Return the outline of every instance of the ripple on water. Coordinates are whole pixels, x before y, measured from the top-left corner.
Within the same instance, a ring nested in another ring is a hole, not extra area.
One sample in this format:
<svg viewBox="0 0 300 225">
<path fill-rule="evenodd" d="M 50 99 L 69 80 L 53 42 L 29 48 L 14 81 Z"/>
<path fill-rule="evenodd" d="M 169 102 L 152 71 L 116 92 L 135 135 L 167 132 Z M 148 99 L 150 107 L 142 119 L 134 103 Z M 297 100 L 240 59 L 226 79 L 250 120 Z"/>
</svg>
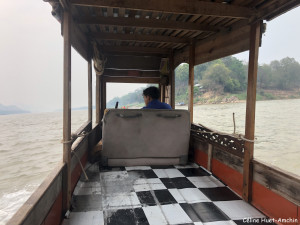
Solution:
<svg viewBox="0 0 300 225">
<path fill-rule="evenodd" d="M 60 143 L 62 136 L 62 113 L 45 113 L 41 114 L 11 115 L 0 118 L 0 148 L 0 158 L 5 160 L 0 160 L 0 225 L 4 224 L 12 215 L 23 204 L 33 191 L 39 185 L 62 158 L 62 146 Z M 257 140 L 255 144 L 255 157 L 259 159 L 300 175 L 300 139 L 297 137 L 300 132 L 300 99 L 294 100 L 257 102 L 256 123 L 256 134 Z M 246 107 L 245 103 L 238 103 L 236 104 L 206 105 L 194 106 L 194 121 L 215 130 L 223 132 L 232 133 L 233 129 L 232 113 L 235 112 L 235 115 L 237 132 L 244 134 L 245 126 L 245 111 Z M 87 119 L 87 112 L 83 111 L 72 112 L 72 132 L 78 129 Z"/>
</svg>

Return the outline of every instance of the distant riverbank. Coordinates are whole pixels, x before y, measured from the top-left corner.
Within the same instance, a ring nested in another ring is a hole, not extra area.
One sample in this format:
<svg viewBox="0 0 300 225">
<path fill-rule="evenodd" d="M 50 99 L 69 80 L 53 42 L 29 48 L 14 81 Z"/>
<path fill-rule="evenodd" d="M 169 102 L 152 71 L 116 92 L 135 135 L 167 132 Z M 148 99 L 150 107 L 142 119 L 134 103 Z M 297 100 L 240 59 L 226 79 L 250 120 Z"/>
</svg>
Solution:
<svg viewBox="0 0 300 225">
<path fill-rule="evenodd" d="M 239 103 L 246 102 L 247 92 L 235 93 L 234 94 L 230 93 L 205 92 L 200 96 L 198 96 L 194 97 L 194 105 L 203 105 L 218 104 L 235 103 Z M 259 90 L 257 91 L 256 100 L 258 101 L 279 100 L 296 99 L 300 99 L 300 90 L 289 91 L 275 90 Z M 125 108 L 142 108 L 144 105 L 144 103 L 133 103 L 125 106 Z M 176 99 L 175 100 L 175 105 L 178 106 L 187 106 L 188 102 L 186 101 L 181 102 Z"/>
<path fill-rule="evenodd" d="M 209 104 L 216 104 L 233 103 L 237 103 L 246 101 L 247 93 L 247 92 L 236 93 L 234 94 L 230 93 L 230 94 L 226 93 L 210 92 L 206 92 L 199 96 L 195 97 L 194 100 L 194 104 L 196 105 Z M 258 90 L 257 92 L 256 99 L 257 101 L 266 100 L 275 100 L 294 99 L 300 99 L 300 90 L 289 91 L 275 90 Z"/>
</svg>

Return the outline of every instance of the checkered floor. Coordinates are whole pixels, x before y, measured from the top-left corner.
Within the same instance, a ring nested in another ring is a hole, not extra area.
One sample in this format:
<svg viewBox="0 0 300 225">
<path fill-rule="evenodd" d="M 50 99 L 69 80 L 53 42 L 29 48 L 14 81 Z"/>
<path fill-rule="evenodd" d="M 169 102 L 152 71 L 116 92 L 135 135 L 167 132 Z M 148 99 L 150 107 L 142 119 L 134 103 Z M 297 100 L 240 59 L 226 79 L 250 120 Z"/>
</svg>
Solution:
<svg viewBox="0 0 300 225">
<path fill-rule="evenodd" d="M 242 200 L 220 181 L 202 168 L 193 163 L 186 166 L 150 166 L 99 168 L 97 164 L 87 166 L 88 182 L 82 176 L 75 189 L 72 201 L 72 211 L 69 218 L 64 220 L 63 225 L 100 225 L 104 224 L 113 225 L 123 225 L 139 224 L 146 225 L 179 224 L 209 225 L 272 224 L 262 222 L 267 219 L 263 214 L 249 204 Z"/>
</svg>

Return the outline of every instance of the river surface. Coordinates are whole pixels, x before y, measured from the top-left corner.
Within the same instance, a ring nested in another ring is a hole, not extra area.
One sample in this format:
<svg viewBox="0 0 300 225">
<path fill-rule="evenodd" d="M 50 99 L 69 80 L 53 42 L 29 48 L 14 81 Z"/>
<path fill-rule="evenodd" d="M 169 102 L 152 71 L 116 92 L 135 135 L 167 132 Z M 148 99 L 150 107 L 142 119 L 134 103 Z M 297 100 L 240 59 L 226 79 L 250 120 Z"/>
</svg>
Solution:
<svg viewBox="0 0 300 225">
<path fill-rule="evenodd" d="M 41 183 L 62 158 L 62 145 L 60 141 L 62 137 L 62 112 L 53 112 L 51 113 L 8 115 L 0 116 L 0 210 L 0 225 L 4 225 L 8 220 L 28 198 L 32 193 Z M 288 100 L 260 101 L 256 103 L 256 135 L 254 157 L 258 159 L 298 175 L 300 175 L 300 140 L 299 136 L 300 130 L 300 99 Z M 206 105 L 200 105 L 194 106 L 194 123 L 200 123 L 214 130 L 229 133 L 233 133 L 234 128 L 233 123 L 233 113 L 235 113 L 236 133 L 244 134 L 245 126 L 245 115 L 246 103 L 241 103 Z M 72 131 L 75 132 L 87 119 L 87 111 L 72 111 Z M 175 108 L 185 108 L 183 105 Z"/>
</svg>

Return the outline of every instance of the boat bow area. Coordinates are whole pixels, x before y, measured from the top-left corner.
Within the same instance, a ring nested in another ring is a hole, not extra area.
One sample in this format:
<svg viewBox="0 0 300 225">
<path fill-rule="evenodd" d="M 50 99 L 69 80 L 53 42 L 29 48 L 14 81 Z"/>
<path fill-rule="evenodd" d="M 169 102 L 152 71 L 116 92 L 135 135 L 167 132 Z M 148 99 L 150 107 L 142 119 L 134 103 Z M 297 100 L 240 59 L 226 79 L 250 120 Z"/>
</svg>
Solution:
<svg viewBox="0 0 300 225">
<path fill-rule="evenodd" d="M 269 219 L 266 216 L 242 199 L 223 183 L 202 167 L 192 163 L 182 166 L 144 166 L 122 167 L 101 167 L 98 162 L 93 164 L 87 164 L 86 171 L 89 181 L 82 175 L 73 193 L 71 211 L 68 219 L 64 219 L 63 225 L 79 225 L 88 224 L 92 225 L 109 224 L 113 225 L 126 224 L 148 224 L 152 225 L 167 224 L 220 224 L 224 225 L 243 224 L 250 224 L 249 221 L 258 221 L 262 224 Z M 270 222 L 266 224 L 276 224 Z"/>
</svg>

